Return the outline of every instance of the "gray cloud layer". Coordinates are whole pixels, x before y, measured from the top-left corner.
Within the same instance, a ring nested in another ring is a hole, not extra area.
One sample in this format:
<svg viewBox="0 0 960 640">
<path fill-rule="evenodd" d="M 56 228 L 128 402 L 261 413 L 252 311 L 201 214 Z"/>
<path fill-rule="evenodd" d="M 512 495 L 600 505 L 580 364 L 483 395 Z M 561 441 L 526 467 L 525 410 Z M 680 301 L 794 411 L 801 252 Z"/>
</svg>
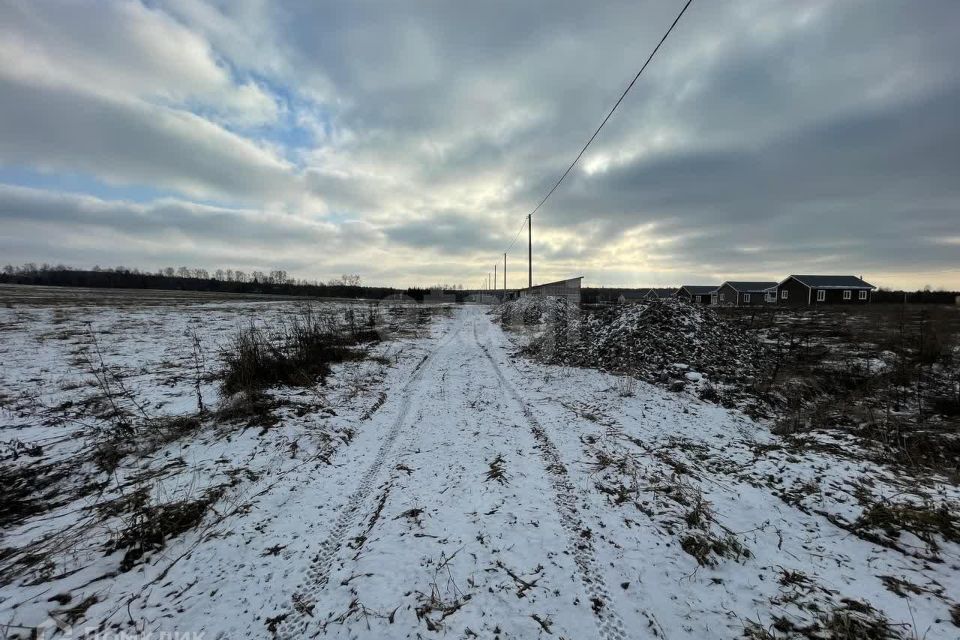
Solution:
<svg viewBox="0 0 960 640">
<path fill-rule="evenodd" d="M 57 194 L 20 187 L 0 186 L 0 225 L 5 229 L 34 230 L 33 237 L 41 230 L 42 243 L 60 247 L 66 254 L 59 259 L 138 266 L 143 259 L 151 266 L 181 262 L 193 253 L 192 264 L 196 262 L 196 253 L 215 256 L 231 266 L 250 268 L 280 266 L 292 269 L 315 265 L 317 252 L 333 250 L 355 251 L 378 241 L 380 233 L 365 224 L 336 225 L 321 221 L 311 221 L 283 214 L 265 214 L 258 211 L 219 208 L 171 199 L 155 201 L 146 205 L 123 201 L 106 201 L 95 197 Z M 90 250 L 91 238 L 110 239 L 115 245 L 108 251 Z M 12 253 L 5 258 L 29 260 L 30 253 Z"/>
<path fill-rule="evenodd" d="M 676 13 L 680 3 L 614 2 L 596 6 L 580 2 L 400 3 L 367 1 L 352 3 L 168 0 L 154 3 L 101 3 L 81 12 L 55 4 L 12 2 L 1 10 L 0 62 L 0 165 L 77 172 L 115 183 L 149 186 L 242 207 L 236 211 L 177 202 L 77 204 L 81 196 L 51 196 L 45 207 L 72 211 L 69 216 L 40 215 L 39 193 L 0 189 L 0 208 L 23 237 L 8 232 L 0 238 L 4 252 L 26 247 L 31 223 L 81 226 L 85 216 L 101 231 L 85 245 L 109 253 L 115 234 L 146 242 L 175 232 L 178 250 L 208 264 L 225 215 L 242 218 L 251 236 L 235 243 L 325 278 L 349 264 L 397 285 L 421 278 L 476 282 L 497 259 L 523 217 L 556 178 Z M 634 284 L 741 276 L 778 276 L 789 271 L 864 272 L 892 285 L 960 284 L 958 206 L 960 75 L 955 27 L 960 20 L 960 5 L 952 2 L 697 2 L 582 163 L 538 216 L 536 230 L 541 277 L 583 272 L 595 283 Z M 340 242 L 337 253 L 310 251 L 316 229 Z M 56 259 L 57 246 L 40 244 L 31 259 Z M 161 260 L 162 248 L 150 243 L 153 259 Z M 157 59 L 179 69 L 172 76 Z"/>
<path fill-rule="evenodd" d="M 88 94 L 70 89 L 20 83 L 0 78 L 0 150 L 6 163 L 93 174 L 106 180 L 174 189 L 189 195 L 275 201 L 292 192 L 296 180 L 285 163 L 248 141 L 190 113 L 142 103 Z"/>
</svg>

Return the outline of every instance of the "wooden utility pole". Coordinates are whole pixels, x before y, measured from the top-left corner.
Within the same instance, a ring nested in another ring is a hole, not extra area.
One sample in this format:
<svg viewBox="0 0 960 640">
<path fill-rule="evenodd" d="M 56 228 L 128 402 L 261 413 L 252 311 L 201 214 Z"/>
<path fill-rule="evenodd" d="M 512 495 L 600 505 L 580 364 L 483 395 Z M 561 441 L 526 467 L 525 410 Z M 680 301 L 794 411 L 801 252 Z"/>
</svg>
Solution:
<svg viewBox="0 0 960 640">
<path fill-rule="evenodd" d="M 506 296 L 507 286 L 507 253 L 504 253 L 503 277 L 503 282 L 504 296 Z"/>
<path fill-rule="evenodd" d="M 494 267 L 493 288 L 494 292 L 495 291 L 497 287 L 497 266 L 495 263 Z"/>
<path fill-rule="evenodd" d="M 527 223 L 528 229 L 528 288 L 532 289 L 532 214 L 528 214 L 528 219 Z"/>
</svg>

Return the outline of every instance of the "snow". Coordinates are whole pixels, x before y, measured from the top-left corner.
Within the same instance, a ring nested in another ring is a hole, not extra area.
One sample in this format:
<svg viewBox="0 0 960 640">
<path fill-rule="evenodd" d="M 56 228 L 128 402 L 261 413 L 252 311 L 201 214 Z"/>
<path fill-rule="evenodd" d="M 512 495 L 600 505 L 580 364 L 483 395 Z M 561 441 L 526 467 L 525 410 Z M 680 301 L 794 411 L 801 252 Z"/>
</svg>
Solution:
<svg viewBox="0 0 960 640">
<path fill-rule="evenodd" d="M 805 625 L 846 598 L 870 604 L 906 636 L 956 638 L 949 608 L 960 599 L 960 547 L 949 541 L 931 544 L 904 533 L 895 548 L 856 536 L 836 523 L 854 522 L 864 509 L 854 497 L 866 492 L 894 501 L 939 501 L 956 507 L 960 493 L 952 481 L 934 476 L 906 481 L 893 471 L 852 455 L 854 447 L 842 441 L 797 448 L 742 413 L 638 381 L 632 394 L 616 393 L 619 377 L 600 371 L 539 363 L 516 355 L 521 339 L 491 322 L 483 307 L 464 306 L 377 346 L 370 359 L 338 365 L 325 387 L 274 390 L 280 422 L 270 429 L 209 427 L 120 470 L 121 477 L 165 468 L 149 486 L 153 496 L 196 496 L 207 487 L 229 485 L 200 526 L 168 541 L 165 548 L 129 572 L 117 572 L 120 554 L 102 551 L 118 523 L 83 524 L 98 496 L 88 494 L 4 529 L 0 547 L 17 549 L 43 535 L 82 525 L 83 539 L 48 555 L 53 567 L 5 580 L 0 588 L 0 618 L 13 638 L 65 608 L 50 597 L 68 592 L 72 604 L 97 596 L 74 627 L 204 634 L 203 638 L 278 637 L 391 638 L 463 637 L 668 638 L 739 638 L 751 621 L 768 628 L 778 616 Z M 231 330 L 252 319 L 267 326 L 295 310 L 299 302 L 200 302 L 176 305 L 164 300 L 152 305 L 81 307 L 34 304 L 0 308 L 3 440 L 44 446 L 44 459 L 69 461 L 88 440 L 89 420 L 50 422 L 28 399 L 52 408 L 90 393 L 89 381 L 74 353 L 89 340 L 83 329 L 89 321 L 107 361 L 129 372 L 128 382 L 163 415 L 192 412 L 197 401 L 190 375 L 190 331 L 198 331 L 212 361 Z M 698 559 L 684 548 L 693 540 L 727 542 Z M 201 386 L 207 403 L 219 402 L 216 384 L 210 379 Z M 885 575 L 919 587 L 894 594 Z M 702 374 L 686 368 L 686 379 L 697 382 Z"/>
</svg>

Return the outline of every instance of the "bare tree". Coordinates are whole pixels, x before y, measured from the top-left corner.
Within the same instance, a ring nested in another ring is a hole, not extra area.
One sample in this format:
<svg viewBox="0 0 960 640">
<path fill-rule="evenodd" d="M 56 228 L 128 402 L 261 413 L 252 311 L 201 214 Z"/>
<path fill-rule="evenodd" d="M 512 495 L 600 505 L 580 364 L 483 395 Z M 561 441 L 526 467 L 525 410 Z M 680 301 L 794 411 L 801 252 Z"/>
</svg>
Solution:
<svg viewBox="0 0 960 640">
<path fill-rule="evenodd" d="M 357 287 L 361 286 L 361 277 L 357 274 L 344 274 L 340 276 L 340 278 L 331 280 L 328 284 L 332 286 L 353 286 Z"/>
</svg>

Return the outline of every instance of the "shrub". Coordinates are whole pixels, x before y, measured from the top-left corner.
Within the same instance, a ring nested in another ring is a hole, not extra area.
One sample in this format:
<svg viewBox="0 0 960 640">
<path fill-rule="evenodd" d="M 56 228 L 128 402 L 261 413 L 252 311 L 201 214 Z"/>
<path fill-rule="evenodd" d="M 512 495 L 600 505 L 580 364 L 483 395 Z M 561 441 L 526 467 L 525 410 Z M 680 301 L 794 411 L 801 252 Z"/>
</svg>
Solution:
<svg viewBox="0 0 960 640">
<path fill-rule="evenodd" d="M 327 375 L 332 364 L 363 357 L 354 347 L 378 340 L 376 332 L 368 325 L 358 326 L 352 314 L 342 323 L 330 315 L 320 315 L 307 308 L 292 320 L 282 324 L 276 334 L 270 337 L 264 329 L 252 324 L 236 333 L 225 354 L 225 370 L 223 374 L 223 388 L 229 395 L 242 392 L 248 395 L 256 395 L 265 388 L 276 385 L 306 386 Z"/>
<path fill-rule="evenodd" d="M 108 554 L 121 549 L 127 549 L 120 563 L 120 571 L 128 571 L 142 561 L 148 555 L 165 547 L 167 540 L 174 538 L 199 525 L 213 503 L 220 499 L 224 492 L 223 487 L 214 487 L 206 491 L 201 497 L 156 505 L 142 505 L 133 513 L 127 526 L 112 540 L 105 546 Z"/>
</svg>

